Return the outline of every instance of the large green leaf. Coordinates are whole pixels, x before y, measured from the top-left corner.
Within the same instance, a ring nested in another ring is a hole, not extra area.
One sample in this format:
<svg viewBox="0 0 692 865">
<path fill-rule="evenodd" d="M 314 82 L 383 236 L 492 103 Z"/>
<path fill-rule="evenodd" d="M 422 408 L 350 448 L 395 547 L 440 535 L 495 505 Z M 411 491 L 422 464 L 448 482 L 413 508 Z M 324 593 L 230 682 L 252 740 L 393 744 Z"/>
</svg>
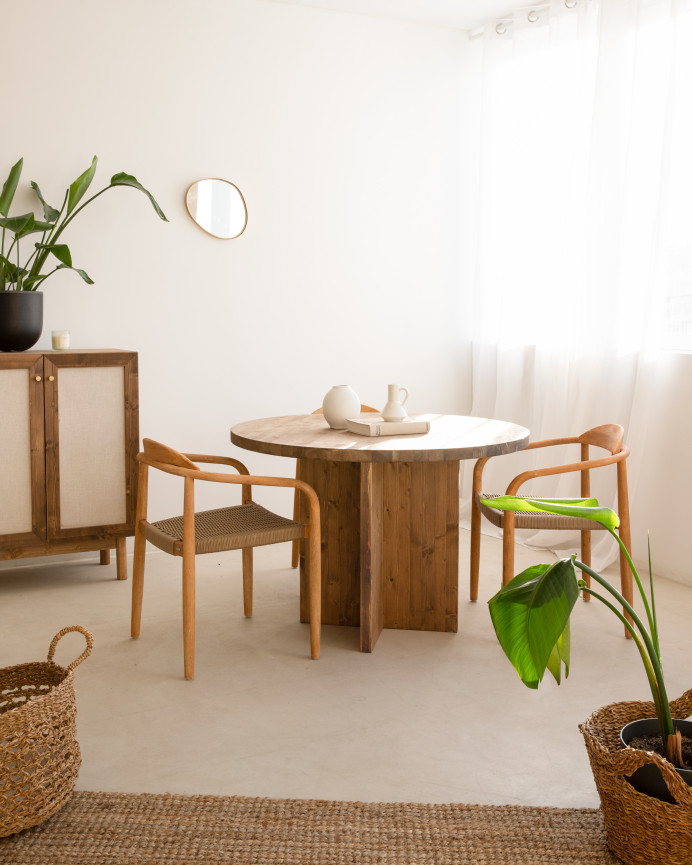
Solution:
<svg viewBox="0 0 692 865">
<path fill-rule="evenodd" d="M 28 228 L 30 229 L 35 223 L 35 218 L 33 213 L 29 213 L 11 217 L 4 217 L 0 218 L 0 227 L 7 229 L 20 236 Z"/>
<path fill-rule="evenodd" d="M 3 282 L 8 282 L 12 284 L 16 283 L 18 278 L 26 274 L 27 271 L 23 268 L 19 267 L 13 262 L 3 255 L 0 255 L 0 275 Z"/>
<path fill-rule="evenodd" d="M 167 218 L 151 193 L 139 183 L 134 176 L 122 172 L 115 175 L 111 178 L 110 186 L 127 186 L 135 188 L 143 192 L 150 200 L 156 212 L 162 220 L 167 221 Z"/>
<path fill-rule="evenodd" d="M 527 687 L 537 688 L 548 667 L 559 682 L 559 668 L 562 660 L 569 669 L 569 617 L 579 595 L 579 590 L 573 559 L 567 558 L 550 565 L 536 565 L 519 574 L 498 592 L 489 602 L 491 616 L 498 639 L 508 658 Z"/>
<path fill-rule="evenodd" d="M 71 184 L 68 191 L 67 216 L 71 213 L 79 202 L 86 192 L 92 181 L 96 170 L 98 159 L 94 156 L 90 167 Z"/>
<path fill-rule="evenodd" d="M 506 511 L 548 513 L 596 521 L 611 531 L 618 527 L 619 523 L 618 515 L 611 509 L 599 506 L 597 499 L 548 499 L 526 498 L 511 496 L 499 496 L 494 498 L 481 499 L 482 503 L 490 507 Z"/>
<path fill-rule="evenodd" d="M 60 264 L 55 270 L 66 269 L 70 269 L 74 271 L 79 274 L 84 281 L 89 284 L 94 284 L 94 282 L 83 269 L 72 267 L 68 265 Z"/>
<path fill-rule="evenodd" d="M 552 650 L 547 664 L 547 668 L 559 685 L 561 681 L 562 666 L 564 663 L 565 673 L 565 678 L 569 676 L 571 638 L 570 637 L 570 621 L 568 620 L 564 630 Z"/>
<path fill-rule="evenodd" d="M 17 237 L 23 237 L 31 233 L 44 232 L 49 231 L 52 227 L 51 223 L 34 219 L 26 227 L 17 233 Z"/>
<path fill-rule="evenodd" d="M 3 186 L 0 196 L 0 215 L 7 217 L 18 183 L 21 174 L 23 163 L 23 158 L 20 158 L 18 162 L 11 168 L 10 173 Z"/>
<path fill-rule="evenodd" d="M 43 208 L 44 214 L 44 218 L 51 226 L 55 223 L 59 216 L 59 211 L 51 206 L 47 204 L 38 186 L 35 181 L 31 181 L 31 185 Z"/>
<path fill-rule="evenodd" d="M 23 290 L 36 290 L 35 284 L 45 279 L 47 276 L 39 275 L 29 276 L 23 280 Z"/>
<path fill-rule="evenodd" d="M 70 250 L 66 244 L 50 244 L 46 245 L 41 245 L 40 248 L 49 250 L 59 261 L 67 267 L 72 268 L 72 260 Z"/>
<path fill-rule="evenodd" d="M 27 272 L 26 268 L 19 267 L 4 257 L 0 257 L 3 265 L 5 278 L 9 283 L 14 284 L 23 279 Z"/>
</svg>

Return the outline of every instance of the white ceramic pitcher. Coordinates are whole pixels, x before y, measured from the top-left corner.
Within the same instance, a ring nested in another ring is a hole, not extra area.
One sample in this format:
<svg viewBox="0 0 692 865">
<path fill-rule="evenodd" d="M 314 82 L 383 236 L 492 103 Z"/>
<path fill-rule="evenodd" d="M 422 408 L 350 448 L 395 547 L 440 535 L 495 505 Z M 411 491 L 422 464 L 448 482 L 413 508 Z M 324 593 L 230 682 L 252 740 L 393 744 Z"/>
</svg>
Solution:
<svg viewBox="0 0 692 865">
<path fill-rule="evenodd" d="M 389 422 L 402 421 L 408 417 L 406 410 L 403 407 L 408 398 L 408 390 L 404 387 L 402 387 L 397 384 L 388 384 L 388 399 L 381 413 L 384 421 Z M 404 396 L 402 400 L 401 396 L 402 392 Z"/>
</svg>

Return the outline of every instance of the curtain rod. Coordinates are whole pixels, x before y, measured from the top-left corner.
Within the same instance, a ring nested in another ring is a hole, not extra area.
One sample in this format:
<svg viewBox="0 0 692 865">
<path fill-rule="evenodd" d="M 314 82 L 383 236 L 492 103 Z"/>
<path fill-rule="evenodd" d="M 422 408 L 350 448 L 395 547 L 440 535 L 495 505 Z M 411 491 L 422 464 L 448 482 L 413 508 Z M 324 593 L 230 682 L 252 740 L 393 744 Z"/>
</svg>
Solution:
<svg viewBox="0 0 692 865">
<path fill-rule="evenodd" d="M 499 36 L 504 35 L 518 16 L 525 16 L 527 21 L 532 24 L 539 22 L 543 14 L 550 10 L 551 2 L 540 2 L 530 6 L 521 7 L 516 10 L 510 15 L 501 17 L 493 20 L 495 25 L 494 29 Z M 489 25 L 488 24 L 470 31 L 469 38 L 474 39 L 483 35 Z M 566 9 L 573 10 L 578 4 L 580 0 L 562 0 Z"/>
</svg>

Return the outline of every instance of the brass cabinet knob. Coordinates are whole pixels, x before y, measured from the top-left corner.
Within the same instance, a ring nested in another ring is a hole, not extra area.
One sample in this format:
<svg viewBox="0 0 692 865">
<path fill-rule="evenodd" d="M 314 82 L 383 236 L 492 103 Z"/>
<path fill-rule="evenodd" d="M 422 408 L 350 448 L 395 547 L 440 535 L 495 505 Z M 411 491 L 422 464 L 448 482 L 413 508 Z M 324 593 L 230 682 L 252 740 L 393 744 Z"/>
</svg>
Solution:
<svg viewBox="0 0 692 865">
<path fill-rule="evenodd" d="M 56 378 L 52 375 L 51 374 L 48 378 L 48 381 L 53 382 L 55 379 Z"/>
<path fill-rule="evenodd" d="M 35 379 L 38 383 L 39 382 L 42 380 L 41 376 L 37 375 L 36 377 L 35 375 Z"/>
</svg>

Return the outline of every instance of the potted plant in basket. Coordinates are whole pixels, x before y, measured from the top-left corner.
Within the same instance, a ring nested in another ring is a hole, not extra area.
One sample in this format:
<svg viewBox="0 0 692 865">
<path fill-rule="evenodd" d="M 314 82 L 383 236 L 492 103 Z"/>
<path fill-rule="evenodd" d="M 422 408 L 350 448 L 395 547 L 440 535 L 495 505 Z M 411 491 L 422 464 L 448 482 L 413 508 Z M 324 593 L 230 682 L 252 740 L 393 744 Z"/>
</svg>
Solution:
<svg viewBox="0 0 692 865">
<path fill-rule="evenodd" d="M 623 745 L 634 744 L 648 751 L 657 751 L 676 767 L 678 773 L 692 788 L 692 764 L 684 765 L 681 735 L 692 742 L 692 722 L 674 719 L 666 690 L 661 661 L 651 565 L 649 560 L 650 582 L 650 601 L 628 551 L 615 531 L 619 523 L 617 513 L 599 506 L 596 499 L 544 500 L 507 496 L 481 500 L 490 507 L 510 511 L 535 511 L 580 517 L 599 522 L 611 533 L 624 552 L 633 574 L 643 604 L 646 624 L 618 591 L 602 576 L 574 556 L 553 563 L 532 566 L 516 576 L 489 601 L 491 617 L 500 644 L 526 686 L 537 688 L 547 669 L 560 684 L 563 664 L 567 677 L 570 663 L 570 615 L 581 591 L 600 601 L 622 621 L 639 651 L 652 695 L 656 717 L 634 721 L 623 728 L 621 735 Z M 632 774 L 631 782 L 637 789 L 667 801 L 673 801 L 659 771 L 653 763 Z M 597 588 L 591 588 L 577 574 L 577 568 L 597 583 Z"/>
<path fill-rule="evenodd" d="M 22 171 L 23 157 L 13 166 L 0 192 L 0 351 L 15 351 L 30 348 L 40 337 L 43 323 L 42 286 L 45 280 L 59 269 L 74 269 L 86 283 L 94 283 L 85 271 L 73 266 L 70 249 L 61 239 L 62 232 L 86 206 L 109 189 L 120 186 L 136 188 L 146 195 L 160 218 L 167 221 L 166 217 L 151 193 L 142 186 L 134 176 L 121 172 L 114 175 L 108 185 L 88 198 L 82 201 L 93 180 L 98 161 L 95 155 L 91 164 L 67 189 L 60 210 L 46 203 L 36 182 L 32 181 L 31 186 L 43 211 L 43 218 L 37 218 L 33 212 L 10 217 L 9 213 Z M 31 234 L 38 237 L 24 255 L 20 255 L 20 242 Z"/>
</svg>

